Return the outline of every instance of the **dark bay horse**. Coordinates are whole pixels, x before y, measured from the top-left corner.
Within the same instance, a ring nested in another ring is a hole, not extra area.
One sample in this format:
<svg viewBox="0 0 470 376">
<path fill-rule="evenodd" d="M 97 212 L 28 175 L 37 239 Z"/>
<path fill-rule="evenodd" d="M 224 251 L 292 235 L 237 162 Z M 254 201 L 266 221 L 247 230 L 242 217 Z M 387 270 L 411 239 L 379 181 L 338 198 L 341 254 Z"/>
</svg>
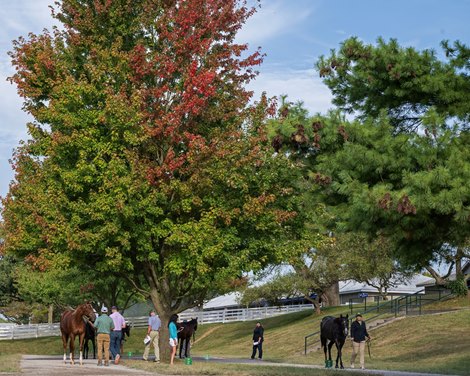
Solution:
<svg viewBox="0 0 470 376">
<path fill-rule="evenodd" d="M 90 321 L 86 321 L 86 330 L 83 350 L 84 358 L 88 360 L 89 352 L 89 342 L 91 341 L 93 348 L 93 359 L 96 359 L 96 334 L 94 325 Z M 125 340 L 126 342 L 125 336 L 129 337 L 130 335 L 131 324 L 126 321 L 126 327 L 122 329 L 122 336 L 120 346 L 120 354 L 123 354 L 123 346 Z"/>
<path fill-rule="evenodd" d="M 96 334 L 94 325 L 89 321 L 86 321 L 86 327 L 84 343 L 84 348 L 83 346 L 84 354 L 84 358 L 88 360 L 89 350 L 89 341 L 91 341 L 93 348 L 93 359 L 96 359 Z"/>
<path fill-rule="evenodd" d="M 348 315 L 344 316 L 340 315 L 340 317 L 336 318 L 331 316 L 327 316 L 323 318 L 320 325 L 321 337 L 321 344 L 324 350 L 325 358 L 325 363 L 327 360 L 327 345 L 328 347 L 328 359 L 331 363 L 331 349 L 334 343 L 337 349 L 336 368 L 338 368 L 338 359 L 340 362 L 340 366 L 342 370 L 344 368 L 342 360 L 342 348 L 348 335 L 349 327 L 349 320 Z"/>
<path fill-rule="evenodd" d="M 123 348 L 124 342 L 126 341 L 125 337 L 127 336 L 128 338 L 130 335 L 130 330 L 132 325 L 127 321 L 126 322 L 126 327 L 122 329 L 122 334 L 120 346 L 120 353 L 122 357 L 123 351 L 124 353 Z"/>
<path fill-rule="evenodd" d="M 69 342 L 70 352 L 70 358 L 71 364 L 74 364 L 74 355 L 75 337 L 79 336 L 80 356 L 80 364 L 83 365 L 83 349 L 86 330 L 86 321 L 94 321 L 96 317 L 95 312 L 91 304 L 87 302 L 78 306 L 75 310 L 67 310 L 62 313 L 60 321 L 60 328 L 62 337 L 64 352 L 64 364 L 66 360 L 67 343 Z"/>
<path fill-rule="evenodd" d="M 180 344 L 179 355 L 180 359 L 190 357 L 191 336 L 193 339 L 193 343 L 195 339 L 195 331 L 197 330 L 198 320 L 197 318 L 186 321 L 177 324 L 178 328 L 178 337 Z M 184 350 L 184 355 L 181 354 Z"/>
</svg>

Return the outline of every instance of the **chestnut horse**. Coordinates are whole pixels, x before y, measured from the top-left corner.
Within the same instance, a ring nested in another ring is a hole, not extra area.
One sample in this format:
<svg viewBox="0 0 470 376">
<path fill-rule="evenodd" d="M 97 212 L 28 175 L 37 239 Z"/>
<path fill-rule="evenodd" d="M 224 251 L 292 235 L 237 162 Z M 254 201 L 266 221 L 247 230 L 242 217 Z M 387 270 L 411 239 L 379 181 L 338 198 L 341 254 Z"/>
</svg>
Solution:
<svg viewBox="0 0 470 376">
<path fill-rule="evenodd" d="M 91 304 L 87 302 L 78 306 L 75 310 L 67 310 L 62 313 L 60 323 L 64 352 L 64 364 L 66 360 L 67 343 L 70 338 L 69 348 L 70 346 L 70 358 L 71 364 L 74 364 L 74 354 L 75 336 L 79 336 L 80 354 L 80 365 L 83 365 L 83 348 L 86 331 L 86 321 L 88 320 L 93 322 L 96 317 L 95 312 Z"/>
</svg>

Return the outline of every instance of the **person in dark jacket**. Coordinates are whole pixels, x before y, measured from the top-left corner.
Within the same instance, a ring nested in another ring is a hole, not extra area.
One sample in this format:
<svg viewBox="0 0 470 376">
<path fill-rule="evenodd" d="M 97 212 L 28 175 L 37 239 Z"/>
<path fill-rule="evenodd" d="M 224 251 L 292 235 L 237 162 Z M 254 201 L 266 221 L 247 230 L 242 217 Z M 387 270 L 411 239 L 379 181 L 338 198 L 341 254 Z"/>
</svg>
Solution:
<svg viewBox="0 0 470 376">
<path fill-rule="evenodd" d="M 253 333 L 253 350 L 252 352 L 251 359 L 254 359 L 256 355 L 257 350 L 258 352 L 258 357 L 261 361 L 263 355 L 262 344 L 264 340 L 264 329 L 260 322 L 257 322 L 256 326 Z"/>
<path fill-rule="evenodd" d="M 356 320 L 351 324 L 351 338 L 353 342 L 353 351 L 351 361 L 351 368 L 355 367 L 354 363 L 358 352 L 360 356 L 360 363 L 361 369 L 364 369 L 364 357 L 366 338 L 369 340 L 371 339 L 367 331 L 366 324 L 362 319 L 362 315 L 358 313 L 356 316 Z"/>
</svg>

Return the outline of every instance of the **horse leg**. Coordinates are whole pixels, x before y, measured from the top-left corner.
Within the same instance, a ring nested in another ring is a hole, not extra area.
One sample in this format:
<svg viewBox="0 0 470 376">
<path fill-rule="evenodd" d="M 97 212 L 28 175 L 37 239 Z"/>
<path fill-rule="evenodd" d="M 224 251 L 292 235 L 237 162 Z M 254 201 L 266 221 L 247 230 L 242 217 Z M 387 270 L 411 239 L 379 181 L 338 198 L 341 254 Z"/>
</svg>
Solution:
<svg viewBox="0 0 470 376">
<path fill-rule="evenodd" d="M 338 340 L 336 340 L 335 343 L 337 350 L 337 355 L 335 368 L 338 368 L 338 362 L 341 356 L 341 354 L 339 346 Z"/>
<path fill-rule="evenodd" d="M 93 336 L 92 340 L 93 350 L 93 359 L 96 359 L 96 336 Z"/>
<path fill-rule="evenodd" d="M 186 340 L 184 337 L 181 341 L 180 355 L 182 352 L 182 357 L 183 359 L 186 358 Z"/>
<path fill-rule="evenodd" d="M 330 341 L 328 345 L 328 360 L 332 361 L 331 353 L 331 349 L 334 343 L 333 341 Z"/>
<path fill-rule="evenodd" d="M 74 359 L 74 352 L 75 336 L 72 332 L 70 335 L 70 342 L 69 346 L 70 352 L 70 360 L 72 365 L 74 365 L 75 364 Z"/>
<path fill-rule="evenodd" d="M 83 354 L 85 359 L 88 359 L 89 347 L 89 338 L 85 337 L 83 348 Z"/>
<path fill-rule="evenodd" d="M 80 358 L 79 356 L 80 365 L 83 365 L 83 350 L 84 344 L 85 334 L 84 332 L 80 334 L 79 333 L 79 338 Z"/>
<path fill-rule="evenodd" d="M 343 369 L 344 369 L 344 366 L 342 360 L 342 348 L 344 344 L 344 341 L 339 343 L 339 347 L 338 352 L 339 352 L 340 368 Z"/>
<path fill-rule="evenodd" d="M 327 343 L 326 345 L 327 339 L 325 337 L 321 336 L 321 345 L 324 351 L 325 361 L 326 363 L 327 357 Z"/>
<path fill-rule="evenodd" d="M 63 333 L 62 334 L 62 338 L 64 353 L 63 360 L 65 365 L 67 357 L 66 354 L 68 339 L 69 339 L 67 334 Z"/>
<path fill-rule="evenodd" d="M 186 355 L 187 357 L 191 357 L 190 351 L 191 345 L 191 341 L 190 336 L 187 340 L 186 349 Z"/>
</svg>

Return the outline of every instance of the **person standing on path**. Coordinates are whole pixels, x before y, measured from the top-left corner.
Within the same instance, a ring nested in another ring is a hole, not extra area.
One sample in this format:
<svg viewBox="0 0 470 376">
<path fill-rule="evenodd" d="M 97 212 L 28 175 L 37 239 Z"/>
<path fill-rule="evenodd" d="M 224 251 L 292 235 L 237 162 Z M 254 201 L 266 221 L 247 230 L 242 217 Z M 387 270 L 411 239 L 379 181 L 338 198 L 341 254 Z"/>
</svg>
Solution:
<svg viewBox="0 0 470 376">
<path fill-rule="evenodd" d="M 161 326 L 161 321 L 157 314 L 156 316 L 155 310 L 151 310 L 150 315 L 148 320 L 148 324 L 147 335 L 150 337 L 151 341 L 146 345 L 143 356 L 143 360 L 147 361 L 151 345 L 153 345 L 154 349 L 155 358 L 154 362 L 160 363 L 159 339 L 160 330 Z"/>
<path fill-rule="evenodd" d="M 365 351 L 366 337 L 369 341 L 371 338 L 367 331 L 365 322 L 364 322 L 360 313 L 356 314 L 356 319 L 351 325 L 351 336 L 353 347 L 353 351 L 351 359 L 351 368 L 355 368 L 355 360 L 358 353 L 360 357 L 360 365 L 361 369 L 365 369 L 364 356 Z"/>
<path fill-rule="evenodd" d="M 264 329 L 260 322 L 257 322 L 256 326 L 253 333 L 253 349 L 251 357 L 251 359 L 254 359 L 256 355 L 257 350 L 258 352 L 258 359 L 262 360 L 263 352 L 262 345 L 264 338 Z"/>
<path fill-rule="evenodd" d="M 174 364 L 174 360 L 178 344 L 177 333 L 177 326 L 176 324 L 178 319 L 178 315 L 174 314 L 170 317 L 169 325 L 168 323 L 169 333 L 169 344 L 171 348 L 170 366 Z"/>
<path fill-rule="evenodd" d="M 107 315 L 108 309 L 103 306 L 101 310 L 101 314 L 96 320 L 94 324 L 97 332 L 98 356 L 98 366 L 103 366 L 103 349 L 104 351 L 104 365 L 109 367 L 109 359 L 110 337 L 110 333 L 114 328 L 114 324 L 112 319 Z"/>
<path fill-rule="evenodd" d="M 115 364 L 118 364 L 121 356 L 120 354 L 120 350 L 122 335 L 122 331 L 126 326 L 125 320 L 123 316 L 118 312 L 117 306 L 112 306 L 112 313 L 109 317 L 113 320 L 114 328 L 111 332 L 110 339 L 110 349 L 112 356 L 114 359 Z"/>
</svg>

